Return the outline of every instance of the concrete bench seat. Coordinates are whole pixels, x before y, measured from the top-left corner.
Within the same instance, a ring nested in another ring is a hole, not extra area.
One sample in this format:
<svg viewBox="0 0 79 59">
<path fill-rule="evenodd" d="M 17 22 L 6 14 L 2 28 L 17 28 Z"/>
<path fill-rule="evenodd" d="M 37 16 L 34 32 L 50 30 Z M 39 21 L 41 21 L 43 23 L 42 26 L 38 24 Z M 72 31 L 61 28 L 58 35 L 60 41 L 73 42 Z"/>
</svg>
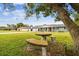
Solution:
<svg viewBox="0 0 79 59">
<path fill-rule="evenodd" d="M 30 44 L 38 46 L 47 46 L 48 44 L 49 43 L 45 40 L 41 40 L 33 39 L 26 39 L 26 41 Z"/>
</svg>

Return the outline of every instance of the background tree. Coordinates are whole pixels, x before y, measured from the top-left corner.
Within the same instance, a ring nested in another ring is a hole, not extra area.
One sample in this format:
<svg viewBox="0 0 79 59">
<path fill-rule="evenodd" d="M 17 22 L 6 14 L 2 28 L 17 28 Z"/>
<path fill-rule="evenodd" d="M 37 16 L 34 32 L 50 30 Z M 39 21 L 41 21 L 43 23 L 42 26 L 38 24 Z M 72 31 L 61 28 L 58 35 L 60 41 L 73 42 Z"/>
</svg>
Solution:
<svg viewBox="0 0 79 59">
<path fill-rule="evenodd" d="M 17 23 L 16 26 L 17 28 L 21 27 L 25 27 L 29 26 L 29 25 L 21 23 Z"/>
<path fill-rule="evenodd" d="M 17 28 L 15 24 L 7 24 L 8 31 L 9 30 L 17 30 Z"/>
<path fill-rule="evenodd" d="M 10 25 L 11 24 L 7 24 L 8 31 L 9 30 L 11 30 Z"/>
<path fill-rule="evenodd" d="M 11 24 L 11 30 L 17 30 L 17 26 L 15 24 Z"/>
<path fill-rule="evenodd" d="M 16 24 L 17 28 L 22 27 L 24 27 L 24 24 L 22 23 L 18 23 Z"/>
</svg>

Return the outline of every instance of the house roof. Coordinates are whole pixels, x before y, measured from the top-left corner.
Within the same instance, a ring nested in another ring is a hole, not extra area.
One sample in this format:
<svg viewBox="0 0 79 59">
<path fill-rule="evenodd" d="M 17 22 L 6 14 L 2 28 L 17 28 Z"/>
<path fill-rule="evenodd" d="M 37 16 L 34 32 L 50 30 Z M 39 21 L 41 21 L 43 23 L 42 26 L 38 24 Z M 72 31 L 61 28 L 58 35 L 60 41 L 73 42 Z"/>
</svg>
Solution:
<svg viewBox="0 0 79 59">
<path fill-rule="evenodd" d="M 30 28 L 35 29 L 40 28 L 51 27 L 65 27 L 65 25 L 63 24 L 51 24 L 49 25 L 45 24 L 43 25 L 33 26 L 23 27 L 17 28 L 20 29 L 32 29 Z"/>
<path fill-rule="evenodd" d="M 21 28 L 17 28 L 20 29 L 30 29 L 32 27 L 19 27 Z"/>
<path fill-rule="evenodd" d="M 40 28 L 51 27 L 65 27 L 65 25 L 63 24 L 52 24 L 48 25 L 44 24 L 45 25 L 41 25 L 33 27 L 34 28 Z"/>
<path fill-rule="evenodd" d="M 49 25 L 49 27 L 65 27 L 65 25 L 63 24 L 51 24 L 53 25 Z"/>
</svg>

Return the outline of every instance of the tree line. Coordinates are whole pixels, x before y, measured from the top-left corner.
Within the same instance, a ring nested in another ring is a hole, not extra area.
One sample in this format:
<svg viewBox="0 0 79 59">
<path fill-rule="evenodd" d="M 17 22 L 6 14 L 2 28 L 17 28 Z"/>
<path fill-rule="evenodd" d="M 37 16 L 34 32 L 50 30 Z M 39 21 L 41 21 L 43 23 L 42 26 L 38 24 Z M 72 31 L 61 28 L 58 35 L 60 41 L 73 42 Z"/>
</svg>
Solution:
<svg viewBox="0 0 79 59">
<path fill-rule="evenodd" d="M 28 24 L 18 23 L 16 24 L 7 24 L 7 26 L 0 26 L 0 30 L 17 30 L 17 28 L 24 27 L 28 27 L 29 25 Z"/>
</svg>

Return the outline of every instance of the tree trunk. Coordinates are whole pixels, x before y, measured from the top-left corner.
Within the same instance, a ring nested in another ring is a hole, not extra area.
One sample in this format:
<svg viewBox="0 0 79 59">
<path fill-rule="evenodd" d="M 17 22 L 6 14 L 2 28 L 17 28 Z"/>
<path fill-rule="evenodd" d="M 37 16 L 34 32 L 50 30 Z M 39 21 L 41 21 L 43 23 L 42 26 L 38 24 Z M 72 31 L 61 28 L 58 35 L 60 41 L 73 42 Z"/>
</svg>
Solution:
<svg viewBox="0 0 79 59">
<path fill-rule="evenodd" d="M 61 20 L 65 25 L 69 31 L 74 41 L 74 44 L 76 48 L 74 49 L 77 51 L 77 55 L 79 55 L 79 50 L 78 52 L 79 48 L 79 26 L 76 25 L 69 16 L 66 10 L 59 4 L 52 4 L 52 6 L 53 10 L 58 12 L 59 17 Z"/>
</svg>

